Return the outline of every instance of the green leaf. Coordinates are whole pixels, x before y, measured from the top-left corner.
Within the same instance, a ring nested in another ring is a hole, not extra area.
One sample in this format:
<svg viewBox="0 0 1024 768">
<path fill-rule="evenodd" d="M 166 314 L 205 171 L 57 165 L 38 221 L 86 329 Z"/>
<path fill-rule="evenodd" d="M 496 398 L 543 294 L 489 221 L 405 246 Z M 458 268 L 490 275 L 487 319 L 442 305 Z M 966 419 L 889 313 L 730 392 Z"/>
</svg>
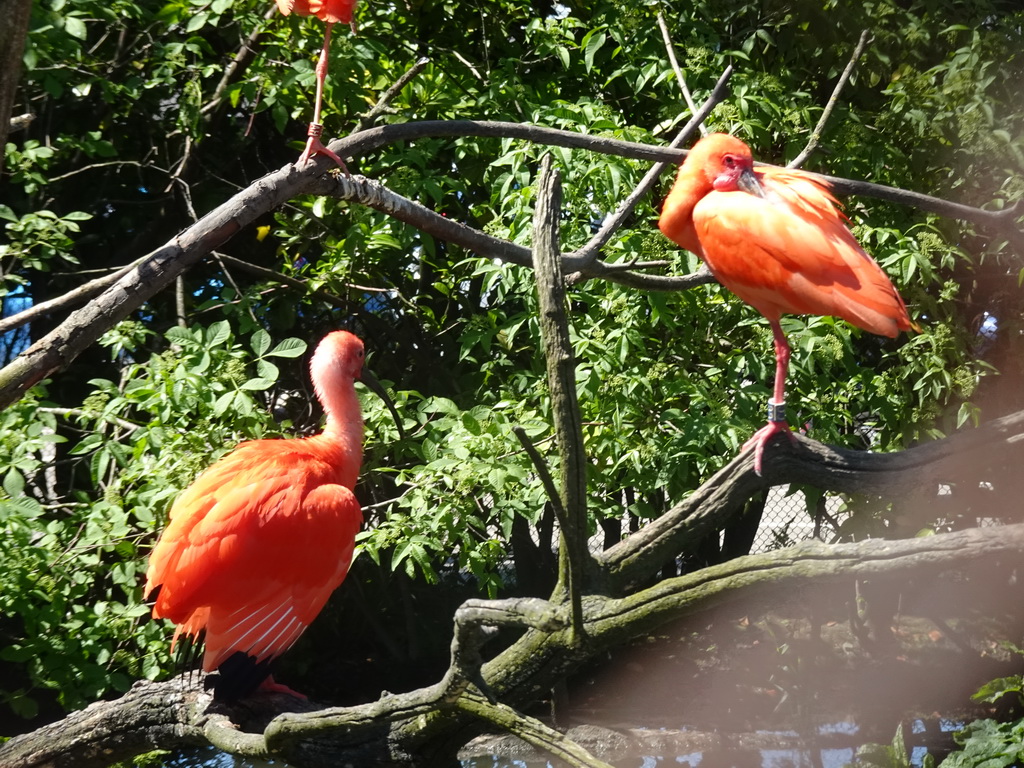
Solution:
<svg viewBox="0 0 1024 768">
<path fill-rule="evenodd" d="M 251 340 L 251 344 L 254 354 L 258 357 L 263 356 L 269 348 L 271 343 L 271 338 L 269 333 L 262 329 L 258 329 L 253 335 Z"/>
<path fill-rule="evenodd" d="M 223 345 L 230 337 L 231 335 L 230 325 L 227 320 L 215 322 L 208 327 L 206 334 L 206 342 L 210 347 Z"/>
<path fill-rule="evenodd" d="M 3 485 L 4 491 L 12 498 L 21 496 L 24 492 L 25 480 L 22 474 L 16 469 L 12 468 L 4 475 Z"/>
<path fill-rule="evenodd" d="M 274 364 L 265 359 L 257 360 L 257 370 L 259 377 L 267 379 L 273 382 L 277 382 L 280 376 L 279 368 Z"/>
<path fill-rule="evenodd" d="M 85 40 L 87 37 L 87 31 L 86 26 L 83 20 L 77 17 L 65 17 L 64 24 L 64 29 L 70 36 L 80 40 Z"/>
<path fill-rule="evenodd" d="M 268 389 L 276 383 L 276 379 L 260 377 L 255 377 L 248 380 L 241 385 L 241 389 L 251 391 L 260 391 Z"/>
<path fill-rule="evenodd" d="M 211 17 L 211 13 L 203 11 L 192 15 L 189 20 L 186 27 L 186 32 L 191 33 L 197 31 L 207 24 Z"/>
<path fill-rule="evenodd" d="M 271 350 L 267 352 L 265 356 L 272 357 L 297 358 L 304 354 L 307 348 L 306 342 L 297 338 L 288 338 L 283 340 Z"/>
<path fill-rule="evenodd" d="M 593 67 L 594 57 L 597 51 L 603 46 L 607 39 L 606 33 L 599 31 L 587 36 L 584 47 L 584 58 L 585 68 L 588 73 L 592 71 Z"/>
</svg>

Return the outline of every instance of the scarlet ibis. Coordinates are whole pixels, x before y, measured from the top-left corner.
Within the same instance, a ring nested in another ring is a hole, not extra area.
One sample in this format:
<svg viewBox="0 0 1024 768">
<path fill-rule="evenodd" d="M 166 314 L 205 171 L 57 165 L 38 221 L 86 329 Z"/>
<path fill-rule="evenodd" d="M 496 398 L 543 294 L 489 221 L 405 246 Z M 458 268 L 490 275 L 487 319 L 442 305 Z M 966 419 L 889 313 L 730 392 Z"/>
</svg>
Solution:
<svg viewBox="0 0 1024 768">
<path fill-rule="evenodd" d="M 219 670 L 214 696 L 232 701 L 262 687 L 286 691 L 269 677 L 271 661 L 286 651 L 310 624 L 345 577 L 353 556 L 355 537 L 362 521 L 362 511 L 353 493 L 362 458 L 363 421 L 354 383 L 358 378 L 376 390 L 380 385 L 364 370 L 364 343 L 346 330 L 329 333 L 319 344 L 310 362 L 311 380 L 327 417 L 323 433 L 302 439 L 266 439 L 244 442 L 209 467 L 171 506 L 169 524 L 150 555 L 145 594 L 156 594 L 153 617 L 169 619 L 177 625 L 174 638 L 205 636 L 204 671 Z"/>
<path fill-rule="evenodd" d="M 347 169 L 341 158 L 321 143 L 323 127 L 320 121 L 323 92 L 328 68 L 328 58 L 332 28 L 338 22 L 349 24 L 353 34 L 356 30 L 353 14 L 358 0 L 275 0 L 282 15 L 288 15 L 293 12 L 302 15 L 313 15 L 325 22 L 326 28 L 324 42 L 315 70 L 317 78 L 316 97 L 313 121 L 309 124 L 307 144 L 297 163 L 300 168 L 314 155 L 321 154 L 331 159 L 347 174 Z"/>
<path fill-rule="evenodd" d="M 785 383 L 791 351 L 779 322 L 783 313 L 837 316 L 869 332 L 895 338 L 901 330 L 920 329 L 910 320 L 905 304 L 888 277 L 855 240 L 827 184 L 806 172 L 754 166 L 750 148 L 737 138 L 719 132 L 700 139 L 687 156 L 662 209 L 658 227 L 671 240 L 701 257 L 718 281 L 767 318 L 773 331 L 776 360 L 774 391 L 768 403 L 768 422 L 743 446 L 755 449 L 755 470 L 760 476 L 764 446 L 780 432 L 792 439 L 785 413 Z"/>
</svg>

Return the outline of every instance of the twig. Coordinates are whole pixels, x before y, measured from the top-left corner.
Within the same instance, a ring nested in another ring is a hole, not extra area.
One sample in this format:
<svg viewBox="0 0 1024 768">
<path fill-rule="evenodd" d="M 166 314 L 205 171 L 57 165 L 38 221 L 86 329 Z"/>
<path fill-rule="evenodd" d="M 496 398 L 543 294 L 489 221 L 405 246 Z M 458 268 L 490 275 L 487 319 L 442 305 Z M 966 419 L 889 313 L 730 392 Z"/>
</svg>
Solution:
<svg viewBox="0 0 1024 768">
<path fill-rule="evenodd" d="M 212 117 L 211 113 L 223 102 L 224 96 L 229 86 L 242 77 L 246 68 L 254 59 L 256 55 L 256 48 L 259 38 L 263 33 L 264 28 L 262 24 L 258 24 L 242 44 L 230 63 L 225 68 L 221 79 L 218 83 L 210 100 L 198 111 L 204 116 L 204 120 L 209 121 Z M 264 21 L 268 21 L 279 12 L 276 5 L 271 5 L 265 12 Z"/>
<path fill-rule="evenodd" d="M 672 40 L 662 9 L 659 7 L 657 13 L 657 19 L 662 35 L 668 57 L 686 102 L 692 115 L 697 114 L 697 109 L 676 57 Z M 702 136 L 708 135 L 708 130 L 702 122 L 698 126 Z"/>
<path fill-rule="evenodd" d="M 411 224 L 424 233 L 464 247 L 488 258 L 493 258 L 527 267 L 532 267 L 532 256 L 529 249 L 514 243 L 496 238 L 436 213 L 417 202 L 405 198 L 391 191 L 378 182 L 359 176 L 326 175 L 312 180 L 311 193 L 334 196 L 339 199 L 356 202 L 384 213 L 398 220 Z M 585 277 L 606 279 L 620 284 L 647 290 L 680 290 L 714 282 L 709 273 L 701 272 L 683 276 L 650 275 L 631 271 L 622 271 L 621 265 L 612 265 L 581 255 L 582 250 L 562 256 L 562 268 L 565 273 L 581 272 Z"/>
<path fill-rule="evenodd" d="M 148 255 L 138 259 L 134 262 L 100 278 L 92 280 L 56 298 L 38 303 L 12 316 L 0 319 L 0 335 L 31 322 L 50 313 L 68 306 L 87 301 L 124 276 L 128 271 L 149 257 Z"/>
<path fill-rule="evenodd" d="M 361 117 L 354 132 L 362 131 L 372 126 L 378 116 L 384 112 L 389 104 L 402 89 L 425 68 L 430 61 L 428 57 L 421 57 L 397 80 L 385 91 L 367 114 Z"/>
<path fill-rule="evenodd" d="M 486 80 L 471 62 L 462 55 L 456 49 L 451 49 L 450 53 L 469 70 L 472 75 L 481 83 L 485 83 Z"/>
<path fill-rule="evenodd" d="M 112 166 L 132 166 L 140 168 L 155 168 L 151 165 L 147 165 L 137 161 L 127 160 L 121 161 L 108 161 L 90 164 L 76 169 L 63 174 L 52 177 L 49 180 L 51 183 L 69 178 L 81 173 L 100 168 Z"/>
<path fill-rule="evenodd" d="M 134 431 L 140 429 L 141 425 L 136 424 L 108 413 L 91 413 L 83 409 L 66 408 L 58 407 L 38 407 L 36 410 L 41 413 L 49 413 L 65 417 L 77 417 L 98 418 L 102 421 L 114 424 L 129 431 Z"/>
<path fill-rule="evenodd" d="M 838 102 L 839 95 L 852 75 L 853 70 L 863 51 L 869 39 L 869 31 L 865 29 L 861 34 L 858 42 L 848 62 L 827 103 L 817 124 L 813 130 L 807 144 L 797 157 L 786 166 L 789 168 L 799 168 L 817 146 L 825 126 Z"/>
<path fill-rule="evenodd" d="M 222 272 L 240 299 L 245 295 L 234 279 L 223 258 L 227 255 L 217 251 L 212 251 L 211 254 L 215 259 L 221 268 Z M 247 310 L 250 317 L 256 326 L 261 325 L 254 311 L 251 306 L 246 306 Z M 179 281 L 183 278 L 179 277 Z"/>
<path fill-rule="evenodd" d="M 552 413 L 560 461 L 560 498 L 564 511 L 561 535 L 559 584 L 569 595 L 573 625 L 573 643 L 583 642 L 582 590 L 589 552 L 586 547 L 587 503 L 586 490 L 587 463 L 583 436 L 582 419 L 576 394 L 575 360 L 572 349 L 565 306 L 565 286 L 561 267 L 559 226 L 561 207 L 560 173 L 553 169 L 551 154 L 546 154 L 543 158 L 537 184 L 537 200 L 533 223 L 533 261 L 538 293 L 541 337 L 543 343 Z"/>
<path fill-rule="evenodd" d="M 526 452 L 537 472 L 560 526 L 565 527 L 568 523 L 562 503 L 561 497 L 547 466 L 522 427 L 514 426 L 513 432 Z"/>
<path fill-rule="evenodd" d="M 267 280 L 277 282 L 300 291 L 306 294 L 320 298 L 333 305 L 351 310 L 352 302 L 340 296 L 321 289 L 311 289 L 307 282 L 258 265 L 253 264 L 221 252 L 216 252 L 219 260 Z M 386 292 L 393 289 L 353 285 L 349 285 L 353 290 L 376 292 Z"/>
<path fill-rule="evenodd" d="M 667 162 L 662 161 L 654 164 L 635 188 L 620 205 L 614 214 L 606 219 L 590 241 L 573 255 L 579 258 L 581 265 L 577 269 L 588 266 L 598 255 L 600 251 L 635 208 L 639 201 L 647 195 L 667 166 Z M 693 115 L 668 146 L 672 149 L 680 147 L 688 141 L 695 128 L 701 126 L 714 107 L 727 96 L 727 85 L 733 71 L 730 64 L 723 72 L 712 91 L 699 110 L 693 108 Z"/>
<path fill-rule="evenodd" d="M 538 748 L 547 752 L 560 761 L 574 768 L 613 768 L 610 764 L 596 758 L 580 745 L 536 719 L 519 712 L 508 705 L 488 701 L 478 693 L 469 690 L 459 699 L 459 708 L 509 732 Z"/>
</svg>

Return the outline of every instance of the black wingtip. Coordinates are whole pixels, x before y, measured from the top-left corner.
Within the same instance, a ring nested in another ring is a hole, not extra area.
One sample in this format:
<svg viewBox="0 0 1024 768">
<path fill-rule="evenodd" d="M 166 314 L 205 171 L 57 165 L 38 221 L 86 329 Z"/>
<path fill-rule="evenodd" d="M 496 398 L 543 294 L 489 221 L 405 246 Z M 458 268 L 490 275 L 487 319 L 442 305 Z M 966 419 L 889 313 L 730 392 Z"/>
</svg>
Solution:
<svg viewBox="0 0 1024 768">
<path fill-rule="evenodd" d="M 260 662 L 240 651 L 237 651 L 218 667 L 217 673 L 207 677 L 205 687 L 213 690 L 214 699 L 227 702 L 233 702 L 252 694 L 270 674 L 272 659 L 268 658 Z"/>
</svg>

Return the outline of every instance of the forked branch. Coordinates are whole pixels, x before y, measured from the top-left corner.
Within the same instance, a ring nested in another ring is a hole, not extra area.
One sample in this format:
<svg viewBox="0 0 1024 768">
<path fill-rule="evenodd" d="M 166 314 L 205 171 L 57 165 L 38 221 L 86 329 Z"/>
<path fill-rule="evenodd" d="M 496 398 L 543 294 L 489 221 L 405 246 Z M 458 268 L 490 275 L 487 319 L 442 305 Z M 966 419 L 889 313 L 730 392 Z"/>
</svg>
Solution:
<svg viewBox="0 0 1024 768">
<path fill-rule="evenodd" d="M 301 194 L 328 194 L 381 210 L 428 233 L 462 246 L 483 256 L 530 267 L 531 257 L 528 249 L 490 236 L 446 218 L 385 188 L 381 183 L 362 178 L 324 175 L 316 163 L 329 161 L 317 158 L 302 171 L 290 165 L 257 181 L 136 264 L 117 281 L 43 337 L 0 372 L 0 409 L 20 398 L 32 385 L 69 365 L 85 348 L 200 260 L 264 214 Z M 343 155 L 373 151 L 392 142 L 430 136 L 489 136 L 513 138 L 637 158 L 678 162 L 685 152 L 528 125 L 464 121 L 429 121 L 420 123 L 381 126 L 332 143 L 331 148 Z M 988 211 L 879 185 L 824 177 L 839 192 L 872 196 L 992 227 L 1024 249 L 1024 237 L 1015 221 L 1023 214 L 1021 201 L 1001 211 Z M 562 270 L 648 290 L 682 290 L 714 281 L 706 270 L 682 277 L 644 273 L 643 269 L 663 264 L 622 266 L 594 258 L 592 251 L 565 254 Z M 606 242 L 611 230 L 606 228 L 594 238 Z"/>
</svg>

